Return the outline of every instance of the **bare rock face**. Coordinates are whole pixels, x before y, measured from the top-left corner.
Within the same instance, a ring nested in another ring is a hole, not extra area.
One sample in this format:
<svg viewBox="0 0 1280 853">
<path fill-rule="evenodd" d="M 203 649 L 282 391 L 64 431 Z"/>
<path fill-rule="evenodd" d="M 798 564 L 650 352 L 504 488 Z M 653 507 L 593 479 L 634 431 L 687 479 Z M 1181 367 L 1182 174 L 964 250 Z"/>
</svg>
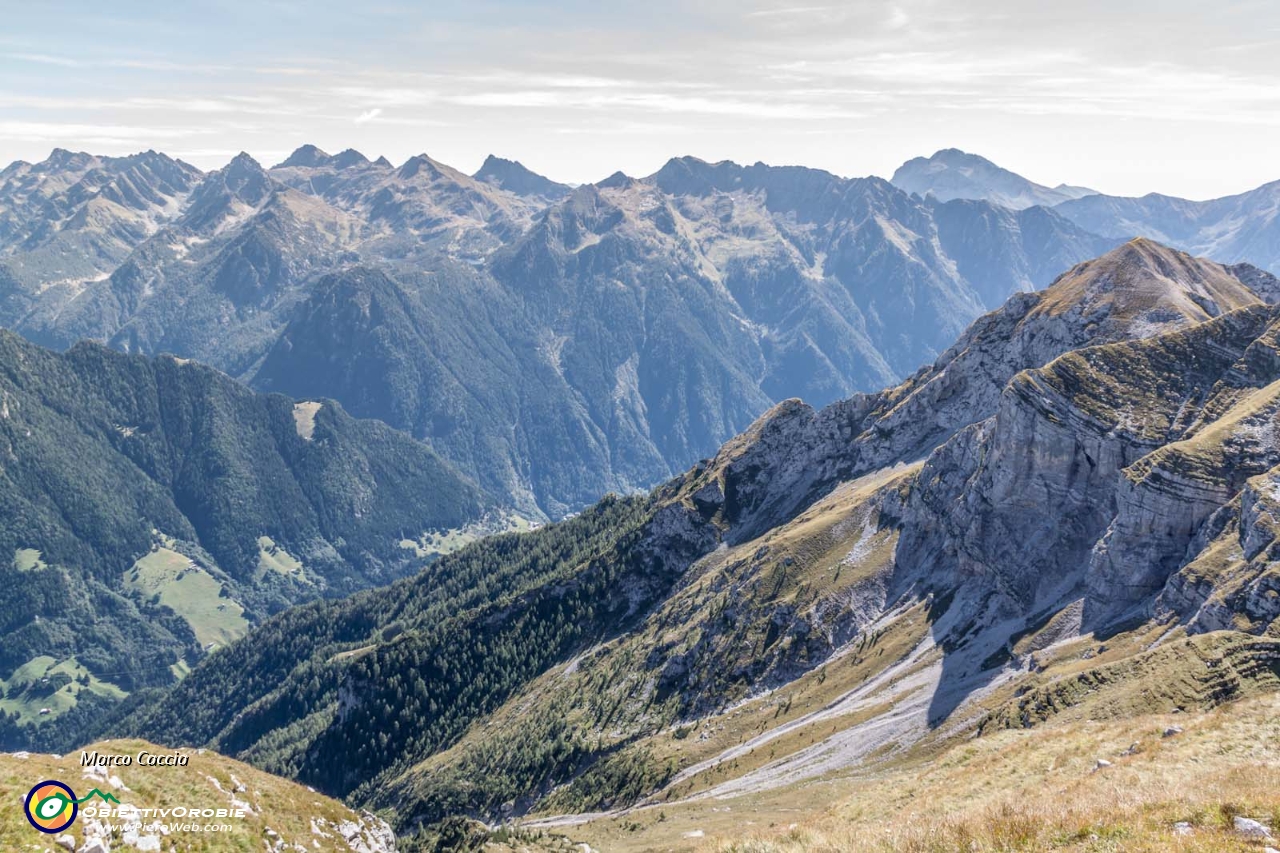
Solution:
<svg viewBox="0 0 1280 853">
<path fill-rule="evenodd" d="M 1227 268 L 1138 239 L 1102 257 L 1073 267 L 1044 292 L 1015 294 L 999 309 L 980 317 L 942 357 L 898 386 L 875 394 L 858 395 L 816 411 L 797 400 L 785 401 L 764 414 L 747 432 L 727 443 L 710 466 L 723 474 L 727 518 L 741 525 L 745 536 L 784 519 L 787 514 L 840 481 L 891 465 L 924 457 L 965 427 L 997 414 L 1009 383 L 1020 371 L 1045 366 L 1063 354 L 1091 346 L 1140 338 L 1205 321 L 1225 311 L 1261 305 L 1261 300 Z M 1088 414 L 1072 415 L 1069 399 L 1061 406 L 1062 416 L 1084 425 Z M 1029 425 L 1016 426 L 1012 410 L 1006 415 L 1007 429 L 1030 429 Z M 1029 404 L 1046 393 L 1032 388 L 1024 397 Z M 1057 446 L 1058 436 L 1044 435 L 1041 444 Z M 1160 442 L 1153 438 L 1144 445 L 1153 450 Z M 1097 466 L 1098 445 L 1088 467 Z M 1008 441 L 1029 439 L 1027 434 Z"/>
<path fill-rule="evenodd" d="M 778 405 L 700 471 L 701 495 L 725 495 L 717 517 L 729 526 L 728 541 L 744 540 L 788 518 L 838 482 L 918 456 L 926 457 L 901 510 L 895 588 L 918 582 L 940 591 L 976 579 L 1006 599 L 1009 614 L 1083 593 L 1086 620 L 1100 625 L 1138 604 L 1196 616 L 1202 630 L 1223 626 L 1245 611 L 1259 624 L 1270 623 L 1276 608 L 1272 575 L 1253 571 L 1227 601 L 1218 580 L 1178 571 L 1213 540 L 1205 526 L 1245 489 L 1246 481 L 1280 464 L 1274 433 L 1280 393 L 1268 386 L 1280 376 L 1276 315 L 1229 269 L 1140 240 L 1071 270 L 1045 293 L 1016 295 L 1001 309 L 980 319 L 945 356 L 897 388 L 813 410 L 796 400 Z M 1244 490 L 1232 529 L 1246 553 L 1255 554 L 1273 541 L 1264 486 Z"/>
<path fill-rule="evenodd" d="M 930 458 L 913 494 L 899 551 L 899 563 L 929 563 L 935 554 L 947 554 L 956 574 L 941 584 L 972 576 L 984 577 L 1020 604 L 1029 605 L 1061 585 L 1073 566 L 1078 566 L 1109 519 L 1116 472 L 1137 453 L 1120 438 L 1083 417 L 1037 375 L 1025 373 L 1008 387 L 997 415 L 981 428 L 960 434 Z"/>
<path fill-rule="evenodd" d="M 1096 596 L 1134 602 L 1155 593 L 1185 561 L 1187 546 L 1205 521 L 1240 490 L 1242 479 L 1264 472 L 1280 462 L 1280 450 L 1272 438 L 1280 401 L 1271 392 L 1260 392 L 1266 399 L 1248 398 L 1239 405 L 1251 409 L 1234 422 L 1208 429 L 1185 441 L 1164 447 L 1130 468 L 1121 482 L 1116 520 L 1095 551 L 1089 574 Z M 1262 531 L 1246 514 L 1243 548 L 1260 550 Z M 1249 492 L 1248 511 L 1255 512 L 1258 504 L 1256 492 Z"/>
<path fill-rule="evenodd" d="M 1191 558 L 1167 582 L 1156 599 L 1155 611 L 1158 616 L 1174 616 L 1185 620 L 1194 631 L 1209 631 L 1245 628 L 1259 633 L 1280 618 L 1280 571 L 1277 566 L 1280 551 L 1277 542 L 1280 525 L 1280 472 L 1274 468 L 1265 474 L 1250 479 L 1237 497 L 1222 507 L 1202 525 L 1188 549 Z"/>
</svg>

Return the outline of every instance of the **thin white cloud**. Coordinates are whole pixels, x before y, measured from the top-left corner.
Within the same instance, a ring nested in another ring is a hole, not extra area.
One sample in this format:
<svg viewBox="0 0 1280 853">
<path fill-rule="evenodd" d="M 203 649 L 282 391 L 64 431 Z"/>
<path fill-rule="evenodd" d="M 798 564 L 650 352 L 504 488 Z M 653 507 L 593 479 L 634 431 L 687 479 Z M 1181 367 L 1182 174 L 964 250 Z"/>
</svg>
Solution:
<svg viewBox="0 0 1280 853">
<path fill-rule="evenodd" d="M 747 13 L 747 18 L 755 18 L 789 16 L 799 16 L 835 10 L 840 7 L 830 6 L 801 6 L 799 7 L 786 7 L 758 10 Z"/>
<path fill-rule="evenodd" d="M 230 113 L 243 110 L 244 106 L 217 99 L 203 98 L 159 98 L 138 97 L 125 100 L 122 105 L 135 108 L 173 110 L 182 112 L 203 113 Z"/>
<path fill-rule="evenodd" d="M 8 53 L 7 56 L 12 59 L 26 62 L 70 68 L 80 67 L 81 63 L 75 60 L 63 57 L 44 54 L 28 53 Z"/>
<path fill-rule="evenodd" d="M 196 64 L 154 59 L 110 59 L 97 63 L 107 67 L 147 71 L 167 72 L 210 73 L 222 73 L 234 70 L 232 66 L 216 64 Z"/>
<path fill-rule="evenodd" d="M 144 142 L 149 139 L 179 139 L 208 133 L 208 129 L 197 127 L 165 127 L 46 122 L 12 121 L 0 121 L 0 137 L 33 141 L 86 140 L 118 142 Z"/>
<path fill-rule="evenodd" d="M 1080 162 L 1059 177 L 1078 184 L 1103 179 L 1174 191 L 1192 184 L 1242 187 L 1245 175 L 1274 178 L 1265 132 L 1224 133 L 1223 125 L 1274 127 L 1280 115 L 1280 72 L 1268 61 L 1280 18 L 1280 6 L 1257 1 L 1247 9 L 1197 10 L 1175 3 L 1154 19 L 1148 4 L 1095 2 L 1087 13 L 1059 4 L 1010 4 L 1000 0 L 702 0 L 697 4 L 633 4 L 623 15 L 605 5 L 530 19 L 517 10 L 499 26 L 463 8 L 455 21 L 404 8 L 397 23 L 329 39 L 324 9 L 305 15 L 313 40 L 264 16 L 254 38 L 238 40 L 234 63 L 217 39 L 239 35 L 227 22 L 205 21 L 210 38 L 175 42 L 171 52 L 108 47 L 125 41 L 83 38 L 30 21 L 8 22 L 0 39 L 1 156 L 30 158 L 48 143 L 87 148 L 93 139 L 158 148 L 192 127 L 201 135 L 177 144 L 209 162 L 220 151 L 289 149 L 308 139 L 334 149 L 354 145 L 402 156 L 422 149 L 422 127 L 443 129 L 430 135 L 433 156 L 460 161 L 499 139 L 571 180 L 660 160 L 689 148 L 714 156 L 802 162 L 850 174 L 891 169 L 921 146 L 961 145 L 999 159 Z M 1139 176 L 1137 163 L 1167 171 L 1167 184 Z M 131 23 L 128 11 L 110 12 L 111 25 Z M 610 134 L 607 145 L 590 145 L 592 134 Z M 564 143 L 571 136 L 584 136 L 582 151 Z M 310 44 L 305 53 L 288 53 L 289 44 Z M 840 140 L 860 132 L 857 146 Z"/>
<path fill-rule="evenodd" d="M 265 66 L 253 68 L 254 73 L 264 74 L 279 75 L 289 77 L 308 77 L 321 75 L 327 72 L 322 70 L 308 67 L 298 66 Z"/>
<path fill-rule="evenodd" d="M 576 93 L 563 91 L 526 90 L 522 91 L 487 92 L 448 96 L 444 100 L 449 103 L 474 107 L 548 108 L 552 107 L 599 110 L 608 109 L 630 109 L 666 113 L 678 113 L 727 116 L 745 116 L 807 120 L 866 117 L 867 112 L 818 104 L 761 99 L 751 100 L 720 96 L 695 96 L 657 92 Z"/>
<path fill-rule="evenodd" d="M 338 86 L 331 91 L 335 94 L 359 102 L 385 107 L 421 106 L 438 101 L 440 96 L 435 91 L 411 88 L 391 87 Z"/>
<path fill-rule="evenodd" d="M 147 71 L 216 73 L 234 70 L 231 66 L 215 64 L 191 63 L 145 58 L 108 58 L 102 59 L 64 56 L 42 53 L 20 52 L 12 52 L 5 54 L 9 58 L 21 61 L 67 68 L 108 68 Z"/>
</svg>

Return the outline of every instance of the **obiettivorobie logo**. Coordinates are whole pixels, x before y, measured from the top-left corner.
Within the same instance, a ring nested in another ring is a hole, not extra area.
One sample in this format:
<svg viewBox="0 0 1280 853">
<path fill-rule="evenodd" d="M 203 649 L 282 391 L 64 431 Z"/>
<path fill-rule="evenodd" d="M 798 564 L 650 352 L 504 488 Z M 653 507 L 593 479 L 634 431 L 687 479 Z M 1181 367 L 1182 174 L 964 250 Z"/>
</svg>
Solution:
<svg viewBox="0 0 1280 853">
<path fill-rule="evenodd" d="M 28 820 L 36 829 L 44 833 L 53 834 L 62 832 L 74 823 L 79 811 L 79 805 L 97 797 L 108 803 L 114 803 L 118 805 L 120 801 L 112 794 L 103 792 L 95 788 L 82 798 L 77 798 L 74 792 L 68 785 L 56 780 L 46 780 L 35 785 L 28 794 L 25 803 L 25 813 Z"/>
</svg>

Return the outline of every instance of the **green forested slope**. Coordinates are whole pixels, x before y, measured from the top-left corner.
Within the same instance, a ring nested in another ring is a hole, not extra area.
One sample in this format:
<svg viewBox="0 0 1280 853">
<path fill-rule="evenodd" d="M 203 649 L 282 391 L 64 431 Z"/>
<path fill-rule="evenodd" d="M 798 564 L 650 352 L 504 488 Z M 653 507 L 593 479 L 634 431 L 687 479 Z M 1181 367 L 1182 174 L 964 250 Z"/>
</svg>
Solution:
<svg viewBox="0 0 1280 853">
<path fill-rule="evenodd" d="M 709 543 L 678 507 L 655 516 L 654 500 L 610 497 L 578 517 L 528 534 L 491 537 L 444 558 L 416 577 L 335 602 L 320 602 L 286 611 L 258 628 L 252 642 L 242 641 L 208 660 L 154 708 L 144 709 L 123 726 L 166 742 L 204 742 L 335 792 L 367 791 L 455 742 L 472 723 L 499 707 L 512 693 L 579 648 L 617 635 L 668 590 L 678 571 Z M 590 759 L 585 752 L 554 741 L 512 760 L 522 764 L 523 784 L 535 785 Z M 456 791 L 422 809 L 425 817 L 490 808 L 493 794 L 507 788 L 496 771 L 493 779 L 476 779 L 470 792 Z"/>
<path fill-rule="evenodd" d="M 422 561 L 399 543 L 429 530 L 461 527 L 481 516 L 480 493 L 423 445 L 377 422 L 354 420 L 332 401 L 299 406 L 280 395 L 258 395 L 214 370 L 171 358 L 130 357 L 87 343 L 57 355 L 0 331 L 0 684 L 0 713 L 49 719 L 75 705 L 81 694 L 117 699 L 122 692 L 167 683 L 204 655 L 203 646 L 239 635 L 251 623 L 298 600 L 350 592 L 400 577 Z"/>
</svg>

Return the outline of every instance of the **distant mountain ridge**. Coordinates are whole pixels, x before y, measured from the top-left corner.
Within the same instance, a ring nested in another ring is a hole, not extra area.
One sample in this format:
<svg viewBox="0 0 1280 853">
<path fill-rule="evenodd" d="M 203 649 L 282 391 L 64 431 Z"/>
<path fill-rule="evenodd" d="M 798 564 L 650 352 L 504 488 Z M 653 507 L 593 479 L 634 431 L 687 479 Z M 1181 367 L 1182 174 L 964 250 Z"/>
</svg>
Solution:
<svg viewBox="0 0 1280 853">
<path fill-rule="evenodd" d="M 1166 243 L 1196 254 L 1202 254 L 1225 263 L 1249 262 L 1274 274 L 1280 274 L 1280 181 L 1275 181 L 1248 192 L 1209 201 L 1192 201 L 1154 194 L 1135 199 L 1100 195 L 1063 203 L 1053 209 L 1091 232 L 1109 236 L 1141 236 Z"/>
<path fill-rule="evenodd" d="M 892 382 L 944 348 L 968 320 L 1015 290 L 1042 286 L 1064 265 L 1095 255 L 1110 244 L 1051 214 L 1012 212 L 980 202 L 951 205 L 916 201 L 879 179 L 845 180 L 824 172 L 675 159 L 653 177 L 572 189 L 546 180 L 512 161 L 491 157 L 473 178 L 421 154 L 399 165 L 305 145 L 271 171 L 242 154 L 225 168 L 199 178 L 187 197 L 112 270 L 47 291 L 40 284 L 12 286 L 3 296 L 16 309 L 0 319 L 41 344 L 62 348 L 88 337 L 131 352 L 169 352 L 208 363 L 261 387 L 301 396 L 333 396 L 357 414 L 379 417 L 426 440 L 494 495 L 504 494 L 526 514 L 559 515 L 586 505 L 608 489 L 641 490 L 674 473 L 737 432 L 774 401 L 796 394 L 822 402 Z M 340 281 L 378 282 L 388 313 L 367 314 L 366 297 L 330 286 Z M 344 364 L 334 340 L 358 341 Z"/>
<path fill-rule="evenodd" d="M 324 390 L 359 414 L 380 417 L 427 440 L 490 488 L 531 496 L 542 510 L 556 516 L 610 489 L 636 490 L 668 476 L 738 430 L 775 400 L 794 393 L 823 401 L 890 381 L 942 347 L 991 295 L 1047 282 L 1058 265 L 1090 255 L 1108 245 L 1042 213 L 1032 217 L 986 208 L 944 211 L 915 203 L 881 180 L 847 181 L 813 170 L 710 164 L 687 158 L 673 161 L 650 179 L 579 188 L 545 210 L 520 237 L 494 251 L 474 272 L 441 258 L 426 275 L 386 266 L 376 273 L 351 270 L 322 281 L 376 281 L 387 296 L 386 309 L 335 305 L 327 288 L 297 314 L 251 380 L 261 387 L 302 395 Z M 951 238 L 934 224 L 945 213 L 949 222 L 988 216 L 998 225 L 982 227 L 961 267 L 976 281 L 984 269 L 999 268 L 978 290 L 935 247 Z M 323 354 L 345 340 L 354 341 L 350 357 L 337 364 Z M 485 341 L 483 361 L 453 341 Z M 349 384 L 351 363 L 370 360 L 358 384 Z M 879 285 L 892 280 L 911 294 L 902 300 Z M 920 331 L 910 336 L 895 333 L 909 322 Z M 419 355 L 405 360 L 399 348 L 408 345 Z M 505 424 L 520 425 L 513 441 Z"/>
<path fill-rule="evenodd" d="M 1052 188 L 1033 182 L 982 157 L 955 149 L 943 149 L 927 158 L 918 157 L 908 161 L 898 168 L 891 179 L 892 184 L 912 193 L 933 196 L 941 201 L 960 199 L 987 200 L 1016 210 L 1036 206 L 1051 206 L 1066 201 L 1096 194 L 1094 190 L 1062 184 Z"/>
<path fill-rule="evenodd" d="M 1051 188 L 1036 184 L 981 157 L 955 149 L 944 149 L 927 158 L 918 157 L 904 163 L 894 174 L 892 182 L 906 191 L 943 200 L 980 199 L 1016 209 L 1047 206 L 1092 234 L 1119 240 L 1143 237 L 1225 263 L 1249 262 L 1273 273 L 1280 273 L 1280 181 L 1270 182 L 1250 191 L 1209 201 L 1195 201 L 1154 193 L 1139 197 L 1120 197 L 1066 184 Z"/>
<path fill-rule="evenodd" d="M 481 167 L 473 176 L 477 180 L 489 183 L 522 196 L 537 196 L 553 202 L 570 193 L 571 187 L 550 180 L 528 169 L 519 162 L 488 155 Z"/>
<path fill-rule="evenodd" d="M 943 352 L 970 321 L 1017 291 L 1045 287 L 1061 270 L 1125 241 L 1122 227 L 1100 236 L 1045 206 L 1014 209 L 982 199 L 915 197 L 879 178 L 845 179 L 820 170 L 673 159 L 648 178 L 617 177 L 571 189 L 492 155 L 472 177 L 421 154 L 399 164 L 304 146 L 269 171 L 244 154 L 163 201 L 145 230 L 120 231 L 108 263 L 79 251 L 58 256 L 84 264 L 86 275 L 30 274 L 33 252 L 17 248 L 0 266 L 0 321 L 40 344 L 63 349 L 86 337 L 132 353 L 170 352 L 207 363 L 260 388 L 306 397 L 332 396 L 357 415 L 381 418 L 429 443 L 464 473 L 529 516 L 558 516 L 586 505 L 607 490 L 644 490 L 713 450 L 777 401 L 796 395 L 821 404 L 894 383 Z M 63 152 L 44 164 L 10 168 L 69 174 L 49 186 L 73 185 L 94 158 Z M 4 266 L 29 272 L 6 280 Z"/>
</svg>

